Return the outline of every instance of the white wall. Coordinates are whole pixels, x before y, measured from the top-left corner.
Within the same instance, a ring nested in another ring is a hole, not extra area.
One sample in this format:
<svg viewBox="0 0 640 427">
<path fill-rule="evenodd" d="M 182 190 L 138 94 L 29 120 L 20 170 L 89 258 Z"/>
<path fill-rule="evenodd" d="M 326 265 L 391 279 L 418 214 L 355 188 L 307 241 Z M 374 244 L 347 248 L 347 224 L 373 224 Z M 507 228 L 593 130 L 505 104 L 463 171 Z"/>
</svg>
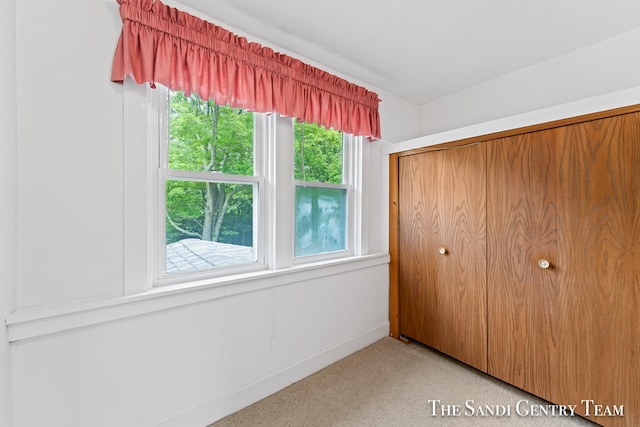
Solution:
<svg viewBox="0 0 640 427">
<path fill-rule="evenodd" d="M 18 302 L 20 307 L 36 306 L 70 300 L 118 294 L 122 291 L 123 262 L 122 183 L 122 87 L 109 83 L 111 61 L 120 26 L 117 3 L 109 1 L 97 2 L 67 0 L 63 3 L 42 1 L 17 3 L 17 53 L 20 151 L 20 254 L 21 264 Z"/>
<path fill-rule="evenodd" d="M 388 287 L 382 278 L 388 274 L 387 265 L 378 267 L 239 295 L 154 313 L 20 341 L 15 344 L 15 376 L 16 426 L 98 426 L 138 427 L 163 425 L 178 426 L 203 426 L 279 389 L 388 334 Z"/>
<path fill-rule="evenodd" d="M 2 134 L 0 145 L 0 211 L 0 269 L 0 318 L 4 319 L 14 309 L 17 278 L 17 260 L 16 256 L 17 240 L 16 226 L 17 218 L 17 157 L 16 100 L 15 83 L 16 79 L 15 66 L 15 0 L 10 0 L 3 4 L 3 10 L 0 16 L 0 80 L 3 84 L 3 95 L 0 99 L 0 127 Z M 7 331 L 4 327 L 0 336 L 0 426 L 11 426 L 13 422 L 13 413 L 11 389 L 11 351 L 7 338 Z"/>
<path fill-rule="evenodd" d="M 381 100 L 379 108 L 381 119 L 381 139 L 388 143 L 395 143 L 421 136 L 421 109 L 396 96 L 380 90 L 377 92 Z"/>
<path fill-rule="evenodd" d="M 512 116 L 574 102 L 632 88 L 640 85 L 640 56 L 634 54 L 640 45 L 640 28 L 634 30 L 573 52 L 523 69 L 495 79 L 422 106 L 422 135 L 429 135 Z"/>
<path fill-rule="evenodd" d="M 123 116 L 124 87 L 110 82 L 111 62 L 121 25 L 116 1 L 65 0 L 58 2 L 37 0 L 9 3 L 17 8 L 16 26 L 11 13 L 2 13 L 1 76 L 11 83 L 0 104 L 3 135 L 8 135 L 8 156 L 0 156 L 0 194 L 7 202 L 0 211 L 3 237 L 0 241 L 1 315 L 17 308 L 8 318 L 10 346 L 5 337 L 0 345 L 0 425 L 15 426 L 108 426 L 205 425 L 279 389 L 388 334 L 388 259 L 385 254 L 360 263 L 273 276 L 257 282 L 247 279 L 232 286 L 206 288 L 195 297 L 178 288 L 125 295 L 125 289 L 144 289 L 145 285 L 124 284 L 131 257 L 124 258 L 128 233 L 125 222 L 130 206 L 125 206 L 125 159 L 136 159 L 122 144 L 130 124 Z M 365 169 L 366 191 L 371 193 L 366 220 L 366 240 L 370 251 L 383 251 L 386 246 L 379 188 L 387 177 L 380 175 L 381 141 L 371 144 Z M 384 139 L 394 142 L 419 135 L 419 109 L 391 95 L 379 92 L 384 100 L 381 109 Z M 18 102 L 10 91 L 15 85 Z"/>
</svg>

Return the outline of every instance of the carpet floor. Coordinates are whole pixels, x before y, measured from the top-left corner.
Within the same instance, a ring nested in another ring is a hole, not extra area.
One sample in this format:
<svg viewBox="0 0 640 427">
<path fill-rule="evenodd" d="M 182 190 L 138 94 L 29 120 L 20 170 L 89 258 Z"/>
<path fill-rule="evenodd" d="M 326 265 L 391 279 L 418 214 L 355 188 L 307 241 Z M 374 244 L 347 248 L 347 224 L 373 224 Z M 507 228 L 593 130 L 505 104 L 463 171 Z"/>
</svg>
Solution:
<svg viewBox="0 0 640 427">
<path fill-rule="evenodd" d="M 355 427 L 378 426 L 382 427 L 449 426 L 595 426 L 596 424 L 567 412 L 560 415 L 558 408 L 521 390 L 495 379 L 418 343 L 405 344 L 392 338 L 385 338 L 349 356 L 310 376 L 246 408 L 214 423 L 209 427 Z"/>
</svg>

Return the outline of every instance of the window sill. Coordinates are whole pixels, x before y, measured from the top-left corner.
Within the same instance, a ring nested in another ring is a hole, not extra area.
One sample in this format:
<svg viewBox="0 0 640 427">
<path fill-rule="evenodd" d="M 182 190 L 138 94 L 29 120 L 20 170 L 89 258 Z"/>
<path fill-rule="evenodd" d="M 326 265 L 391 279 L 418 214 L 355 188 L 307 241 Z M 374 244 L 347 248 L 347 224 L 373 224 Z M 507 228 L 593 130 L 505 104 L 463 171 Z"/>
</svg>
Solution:
<svg viewBox="0 0 640 427">
<path fill-rule="evenodd" d="M 165 286 L 130 295 L 18 310 L 7 317 L 6 322 L 9 342 L 13 342 L 134 316 L 245 293 L 267 289 L 294 283 L 389 263 L 389 255 L 385 253 L 354 257 L 295 266 L 287 269 L 261 271 L 228 277 L 212 279 L 176 285 Z"/>
</svg>

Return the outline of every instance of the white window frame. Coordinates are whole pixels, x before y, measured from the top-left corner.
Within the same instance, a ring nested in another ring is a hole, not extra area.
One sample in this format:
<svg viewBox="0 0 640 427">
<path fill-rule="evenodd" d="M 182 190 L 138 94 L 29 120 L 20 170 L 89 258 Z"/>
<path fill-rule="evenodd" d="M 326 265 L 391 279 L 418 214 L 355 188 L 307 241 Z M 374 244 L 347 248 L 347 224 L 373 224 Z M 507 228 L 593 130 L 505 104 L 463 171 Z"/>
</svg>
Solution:
<svg viewBox="0 0 640 427">
<path fill-rule="evenodd" d="M 169 171 L 167 166 L 168 144 L 168 89 L 158 84 L 156 89 L 148 89 L 149 151 L 156 164 L 153 193 L 154 197 L 154 233 L 150 249 L 153 254 L 153 287 L 190 283 L 202 283 L 208 279 L 221 279 L 264 270 L 277 271 L 299 266 L 339 260 L 362 255 L 362 161 L 364 138 L 343 133 L 343 184 L 333 184 L 297 181 L 293 179 L 294 133 L 293 119 L 276 114 L 254 114 L 254 176 L 216 174 L 215 182 L 242 183 L 252 183 L 257 192 L 258 209 L 254 209 L 254 215 L 258 215 L 257 226 L 253 236 L 257 239 L 257 262 L 216 269 L 169 274 L 164 274 L 166 263 L 166 218 L 166 179 L 202 180 L 206 174 L 201 172 Z M 347 190 L 346 241 L 346 250 L 295 257 L 295 185 L 303 185 L 324 188 L 343 188 Z"/>
<path fill-rule="evenodd" d="M 168 168 L 169 137 L 168 130 L 168 98 L 169 90 L 161 85 L 156 85 L 156 95 L 152 98 L 151 108 L 158 121 L 151 120 L 151 126 L 155 128 L 157 157 L 156 200 L 156 212 L 155 219 L 156 227 L 154 247 L 155 251 L 154 286 L 161 286 L 185 282 L 233 275 L 266 269 L 265 254 L 265 230 L 266 226 L 265 213 L 265 179 L 262 175 L 264 150 L 255 148 L 264 145 L 263 141 L 265 137 L 262 123 L 264 119 L 261 114 L 254 113 L 254 175 L 250 176 L 224 174 L 215 172 L 211 173 L 194 171 L 174 170 Z M 218 268 L 167 274 L 166 269 L 166 184 L 167 180 L 178 180 L 252 185 L 254 205 L 253 214 L 253 237 L 255 253 L 253 262 Z"/>
<path fill-rule="evenodd" d="M 347 206 L 345 240 L 345 250 L 308 255 L 293 256 L 293 265 L 298 265 L 322 261 L 362 255 L 362 221 L 360 215 L 362 211 L 361 165 L 362 161 L 362 145 L 364 141 L 364 137 L 358 137 L 342 132 L 342 184 L 337 184 L 298 180 L 294 180 L 294 196 L 293 205 L 295 225 L 295 186 L 301 186 L 323 188 L 346 189 L 346 202 Z M 295 229 L 293 243 L 292 254 L 295 254 Z"/>
<path fill-rule="evenodd" d="M 295 213 L 294 214 L 294 246 L 293 251 L 294 255 L 293 264 L 295 265 L 324 260 L 347 257 L 352 255 L 353 239 L 353 234 L 351 231 L 353 227 L 353 191 L 351 183 L 349 181 L 351 174 L 348 173 L 351 167 L 352 160 L 350 154 L 353 151 L 345 149 L 348 144 L 346 140 L 347 135 L 342 131 L 342 182 L 341 184 L 299 180 L 294 180 L 294 192 L 297 187 L 304 187 L 334 189 L 342 189 L 346 190 L 345 240 L 345 249 L 343 250 L 306 255 L 295 256 Z M 294 204 L 293 208 L 295 212 L 295 193 L 294 196 Z"/>
</svg>

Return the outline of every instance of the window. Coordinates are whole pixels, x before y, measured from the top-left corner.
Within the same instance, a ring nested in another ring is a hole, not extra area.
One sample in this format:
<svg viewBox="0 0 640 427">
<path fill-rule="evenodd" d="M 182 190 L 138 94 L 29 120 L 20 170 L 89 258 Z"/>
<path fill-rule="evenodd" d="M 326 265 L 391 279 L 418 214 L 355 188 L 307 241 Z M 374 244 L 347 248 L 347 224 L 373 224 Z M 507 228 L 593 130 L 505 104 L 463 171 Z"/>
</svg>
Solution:
<svg viewBox="0 0 640 427">
<path fill-rule="evenodd" d="M 259 232 L 261 178 L 254 175 L 254 114 L 243 110 L 217 105 L 210 101 L 204 101 L 194 94 L 188 97 L 181 92 L 171 92 L 167 90 L 166 132 L 161 132 L 160 168 L 162 177 L 159 188 L 164 206 L 163 212 L 164 236 L 164 270 L 159 276 L 167 276 L 213 270 L 219 270 L 242 265 L 257 264 L 260 258 Z"/>
<path fill-rule="evenodd" d="M 159 142 L 157 192 L 157 252 L 156 285 L 170 284 L 210 277 L 218 277 L 262 269 L 278 269 L 297 264 L 349 256 L 355 253 L 354 242 L 358 225 L 354 207 L 353 174 L 349 172 L 359 160 L 353 148 L 364 140 L 316 125 L 283 118 L 276 114 L 265 115 L 213 104 L 194 95 L 187 97 L 181 92 L 172 92 L 158 85 Z"/>
<path fill-rule="evenodd" d="M 295 123 L 295 153 L 294 157 L 295 201 L 295 248 L 294 253 L 296 257 L 340 252 L 348 249 L 347 227 L 348 197 L 348 186 L 343 183 L 343 136 L 341 132 L 326 129 L 316 124 Z"/>
</svg>

